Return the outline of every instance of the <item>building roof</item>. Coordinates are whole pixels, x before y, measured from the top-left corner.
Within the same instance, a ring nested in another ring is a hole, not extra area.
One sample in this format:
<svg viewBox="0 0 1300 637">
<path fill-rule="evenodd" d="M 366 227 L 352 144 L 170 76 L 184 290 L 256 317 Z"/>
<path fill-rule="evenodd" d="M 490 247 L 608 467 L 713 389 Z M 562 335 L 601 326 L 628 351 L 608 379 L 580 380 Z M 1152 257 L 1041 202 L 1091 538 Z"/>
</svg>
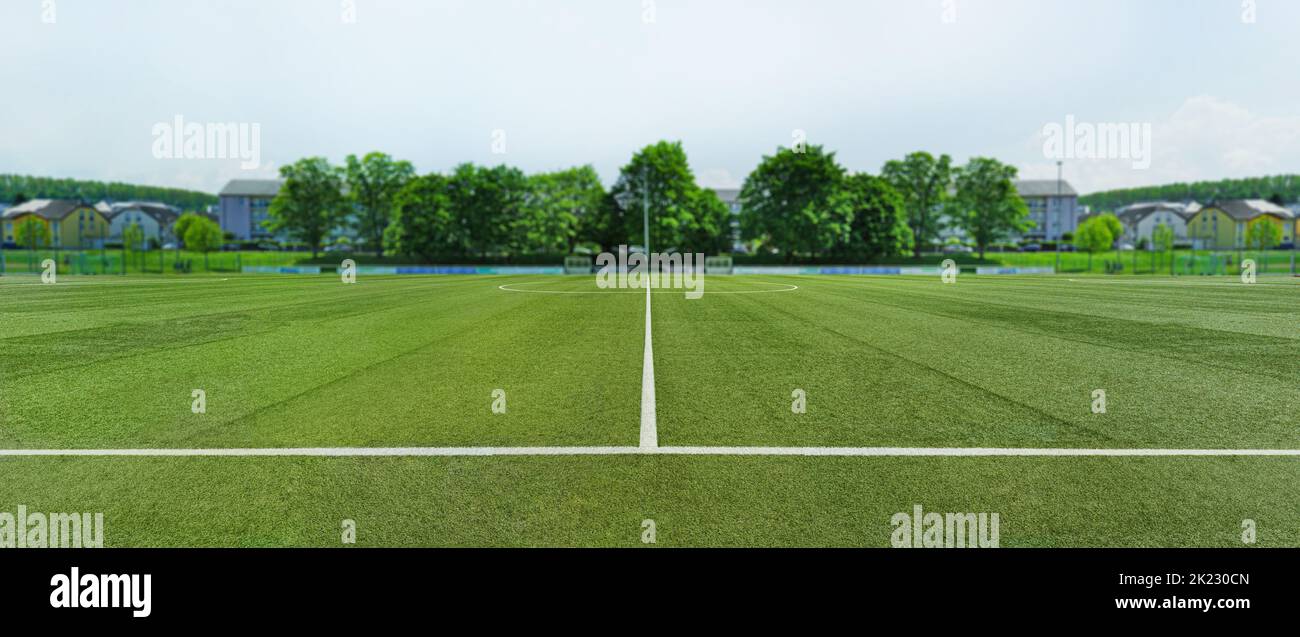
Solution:
<svg viewBox="0 0 1300 637">
<path fill-rule="evenodd" d="M 1219 209 L 1235 220 L 1249 220 L 1261 215 L 1266 214 L 1286 219 L 1292 219 L 1296 217 L 1291 210 L 1261 199 L 1241 199 L 1237 200 L 1223 200 L 1209 205 L 1204 209 Z"/>
<path fill-rule="evenodd" d="M 175 221 L 180 215 L 180 211 L 174 207 L 163 204 L 148 202 L 137 204 L 137 208 L 153 217 L 162 225 L 169 225 Z"/>
<path fill-rule="evenodd" d="M 109 211 L 104 215 L 110 220 L 125 212 L 135 210 L 148 215 L 157 221 L 160 225 L 167 226 L 174 222 L 180 215 L 179 209 L 162 203 L 154 202 L 122 202 L 109 205 Z"/>
<path fill-rule="evenodd" d="M 227 183 L 225 187 L 219 192 L 219 196 L 246 197 L 273 197 L 277 195 L 284 182 L 280 179 L 234 179 Z"/>
<path fill-rule="evenodd" d="M 1059 195 L 1064 196 L 1078 196 L 1077 191 L 1070 185 L 1068 181 L 1051 179 L 1044 180 L 1016 180 L 1014 184 L 1020 197 L 1050 197 Z"/>
<path fill-rule="evenodd" d="M 85 208 L 95 209 L 82 201 L 76 200 L 48 199 L 33 199 L 5 210 L 2 218 L 14 218 L 26 214 L 32 214 L 50 220 L 61 220 L 73 212 Z"/>
</svg>

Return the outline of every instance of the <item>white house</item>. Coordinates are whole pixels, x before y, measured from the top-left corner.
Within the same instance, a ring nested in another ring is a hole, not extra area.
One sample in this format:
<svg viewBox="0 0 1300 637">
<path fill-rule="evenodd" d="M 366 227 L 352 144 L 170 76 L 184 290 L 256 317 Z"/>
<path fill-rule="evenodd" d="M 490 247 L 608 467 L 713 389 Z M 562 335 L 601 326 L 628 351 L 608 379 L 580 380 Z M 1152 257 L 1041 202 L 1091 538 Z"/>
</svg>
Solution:
<svg viewBox="0 0 1300 637">
<path fill-rule="evenodd" d="M 181 213 L 177 208 L 160 203 L 148 202 L 122 202 L 109 205 L 102 202 L 95 206 L 110 221 L 109 238 L 114 241 L 121 241 L 125 230 L 133 224 L 138 224 L 142 229 L 145 240 L 154 239 L 160 244 L 176 240 L 171 228 Z"/>
<path fill-rule="evenodd" d="M 1194 201 L 1188 204 L 1169 202 L 1146 202 L 1133 204 L 1118 209 L 1116 215 L 1124 226 L 1123 240 L 1135 244 L 1142 240 L 1151 241 L 1156 227 L 1162 224 L 1173 229 L 1175 241 L 1181 242 L 1189 239 L 1187 222 L 1203 207 Z"/>
</svg>

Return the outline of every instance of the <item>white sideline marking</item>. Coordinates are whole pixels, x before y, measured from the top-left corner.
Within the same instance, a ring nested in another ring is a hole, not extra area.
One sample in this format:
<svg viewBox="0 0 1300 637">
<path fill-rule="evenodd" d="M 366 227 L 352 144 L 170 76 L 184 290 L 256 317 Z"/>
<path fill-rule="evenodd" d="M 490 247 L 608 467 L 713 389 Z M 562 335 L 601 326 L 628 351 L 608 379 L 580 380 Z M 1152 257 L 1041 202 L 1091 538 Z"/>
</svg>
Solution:
<svg viewBox="0 0 1300 637">
<path fill-rule="evenodd" d="M 0 450 L 0 457 L 33 456 L 159 456 L 182 457 L 268 457 L 287 456 L 326 457 L 464 457 L 487 456 L 596 456 L 619 455 L 712 456 L 899 457 L 1169 457 L 1300 456 L 1300 449 L 1159 449 L 973 448 L 847 447 L 714 447 L 704 446 L 684 447 L 577 446 L 573 447 L 445 447 L 265 448 L 149 449 L 20 449 Z"/>
<path fill-rule="evenodd" d="M 651 323 L 651 288 L 646 286 L 646 300 L 642 387 L 639 446 L 644 449 L 653 449 L 658 447 L 652 340 Z"/>
</svg>

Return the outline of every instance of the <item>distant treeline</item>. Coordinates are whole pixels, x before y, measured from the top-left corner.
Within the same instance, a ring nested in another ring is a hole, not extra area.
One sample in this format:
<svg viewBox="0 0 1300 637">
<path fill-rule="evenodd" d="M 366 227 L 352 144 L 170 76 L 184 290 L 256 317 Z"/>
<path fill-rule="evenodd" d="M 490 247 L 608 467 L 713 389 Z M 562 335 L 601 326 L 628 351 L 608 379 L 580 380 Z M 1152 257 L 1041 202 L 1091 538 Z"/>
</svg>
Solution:
<svg viewBox="0 0 1300 637">
<path fill-rule="evenodd" d="M 190 211 L 201 211 L 218 200 L 215 195 L 189 190 L 129 184 L 117 182 L 106 182 L 6 174 L 0 174 L 0 202 L 11 203 L 34 199 L 83 199 L 89 202 L 108 201 L 153 201 L 165 203 Z"/>
<path fill-rule="evenodd" d="M 333 229 L 354 225 L 357 237 L 342 246 L 424 263 L 501 260 L 517 263 L 534 256 L 617 250 L 619 246 L 648 245 L 654 251 L 729 254 L 740 240 L 744 251 L 789 263 L 827 259 L 858 263 L 920 254 L 936 245 L 942 216 L 969 235 L 982 258 L 985 249 L 1031 227 L 1027 207 L 1014 188 L 1016 169 L 991 158 L 972 157 L 965 166 L 953 166 L 949 156 L 917 152 L 885 164 L 879 176 L 848 171 L 822 146 L 799 143 L 765 156 L 740 188 L 737 215 L 714 190 L 698 186 L 681 142 L 660 141 L 637 150 L 608 190 L 590 165 L 534 175 L 506 165 L 491 167 L 463 163 L 449 173 L 416 174 L 412 165 L 380 152 L 349 156 L 341 167 L 322 157 L 308 157 L 280 168 L 284 184 L 269 206 L 265 227 L 310 247 L 314 259 Z"/>
<path fill-rule="evenodd" d="M 1178 201 L 1193 200 L 1204 203 L 1219 199 L 1264 199 L 1282 205 L 1300 201 L 1300 175 L 1279 175 L 1263 177 L 1170 184 L 1166 185 L 1105 191 L 1091 194 L 1080 197 L 1080 203 L 1091 206 L 1094 210 L 1109 211 L 1134 203 L 1153 201 Z"/>
</svg>

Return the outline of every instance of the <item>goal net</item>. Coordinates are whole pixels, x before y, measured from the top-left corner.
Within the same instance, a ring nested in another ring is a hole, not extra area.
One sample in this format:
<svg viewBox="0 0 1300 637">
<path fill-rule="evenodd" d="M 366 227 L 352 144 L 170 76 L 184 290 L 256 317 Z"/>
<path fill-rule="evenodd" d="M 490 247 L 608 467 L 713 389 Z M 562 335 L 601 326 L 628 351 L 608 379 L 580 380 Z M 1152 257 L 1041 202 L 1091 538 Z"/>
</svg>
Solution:
<svg viewBox="0 0 1300 637">
<path fill-rule="evenodd" d="M 706 257 L 705 262 L 705 274 L 732 274 L 733 270 L 733 261 L 731 256 L 715 256 L 713 257 Z"/>
<path fill-rule="evenodd" d="M 590 274 L 592 271 L 592 261 L 590 256 L 566 256 L 564 264 L 564 272 L 567 274 Z"/>
</svg>

